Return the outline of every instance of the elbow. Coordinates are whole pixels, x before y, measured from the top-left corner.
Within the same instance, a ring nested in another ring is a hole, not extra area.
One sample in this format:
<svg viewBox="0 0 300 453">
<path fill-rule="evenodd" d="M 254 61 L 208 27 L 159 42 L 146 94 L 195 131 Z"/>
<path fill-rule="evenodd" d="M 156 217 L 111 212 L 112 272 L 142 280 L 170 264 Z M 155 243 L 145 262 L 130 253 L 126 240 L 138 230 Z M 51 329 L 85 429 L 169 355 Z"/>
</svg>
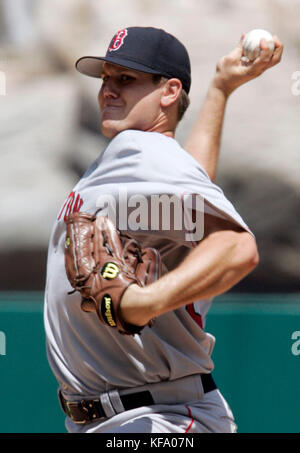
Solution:
<svg viewBox="0 0 300 453">
<path fill-rule="evenodd" d="M 259 255 L 256 242 L 253 236 L 246 232 L 246 236 L 242 238 L 240 249 L 243 263 L 242 264 L 244 268 L 248 271 L 248 273 L 255 269 L 258 266 L 259 262 Z"/>
<path fill-rule="evenodd" d="M 252 251 L 251 255 L 248 260 L 248 265 L 250 269 L 251 272 L 253 270 L 258 266 L 259 262 L 259 255 L 256 244 L 255 243 L 255 247 L 253 247 L 253 251 Z"/>
</svg>

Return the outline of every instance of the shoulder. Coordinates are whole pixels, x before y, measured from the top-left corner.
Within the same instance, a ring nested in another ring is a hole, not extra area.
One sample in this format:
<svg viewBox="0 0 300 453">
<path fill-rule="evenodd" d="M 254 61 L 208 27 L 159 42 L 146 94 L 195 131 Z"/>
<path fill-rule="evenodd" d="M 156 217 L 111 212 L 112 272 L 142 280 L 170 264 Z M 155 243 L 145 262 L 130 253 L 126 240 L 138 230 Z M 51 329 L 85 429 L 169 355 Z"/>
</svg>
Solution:
<svg viewBox="0 0 300 453">
<path fill-rule="evenodd" d="M 154 155 L 156 151 L 159 144 L 163 138 L 162 134 L 153 133 L 130 129 L 123 131 L 118 134 L 111 140 L 106 149 L 105 152 L 111 156 L 118 154 L 121 152 L 127 152 L 134 151 L 143 153 L 147 154 L 147 149 L 152 148 Z"/>
<path fill-rule="evenodd" d="M 134 159 L 135 164 L 139 163 L 148 174 L 151 170 L 159 179 L 159 174 L 165 179 L 172 179 L 177 182 L 190 181 L 195 178 L 196 180 L 203 179 L 210 183 L 208 175 L 195 159 L 179 144 L 177 140 L 157 132 L 147 132 L 133 129 L 123 131 L 114 137 L 109 144 L 103 154 L 102 160 L 109 161 L 122 158 Z"/>
<path fill-rule="evenodd" d="M 120 147 L 128 145 L 135 145 L 136 143 L 134 130 L 125 130 L 116 135 L 110 142 L 107 148 L 111 148 Z"/>
<path fill-rule="evenodd" d="M 163 148 L 167 149 L 172 148 L 180 148 L 180 147 L 177 141 L 168 137 L 163 134 L 156 132 L 151 132 L 131 129 L 120 132 L 111 142 L 111 145 L 118 145 L 126 143 L 142 149 L 147 149 L 154 146 L 153 153 L 158 148 Z"/>
<path fill-rule="evenodd" d="M 178 160 L 183 160 L 187 162 L 191 165 L 193 164 L 199 166 L 198 162 L 178 143 L 176 139 L 167 136 L 161 133 L 144 131 L 130 129 L 121 132 L 114 137 L 108 145 L 108 149 L 129 145 L 129 146 L 146 151 L 151 150 L 150 154 L 151 156 L 159 154 L 162 159 L 165 155 L 167 156 L 172 155 L 173 158 L 170 164 L 175 162 L 174 157 Z"/>
<path fill-rule="evenodd" d="M 161 151 L 163 147 L 166 153 L 169 150 L 176 150 L 174 149 L 180 150 L 181 148 L 179 144 L 176 140 L 165 135 L 161 133 L 155 132 L 147 132 L 134 130 L 129 131 L 131 134 L 131 138 L 136 141 L 137 144 L 146 148 L 156 146 L 153 152 L 158 149 Z"/>
<path fill-rule="evenodd" d="M 106 147 L 102 154 L 100 158 L 99 163 L 103 164 L 103 162 L 113 161 L 113 160 L 122 158 L 130 156 L 133 154 L 139 154 L 142 150 L 140 146 L 135 139 L 135 135 L 132 130 L 125 130 L 116 135 L 109 143 Z"/>
<path fill-rule="evenodd" d="M 201 172 L 203 177 L 209 177 L 203 168 L 199 164 L 179 143 L 176 139 L 167 136 L 161 133 L 155 132 L 146 132 L 133 130 L 131 131 L 127 131 L 131 133 L 131 138 L 135 143 L 137 147 L 143 151 L 143 159 L 150 161 L 156 161 L 162 171 L 167 172 L 187 172 L 192 171 Z"/>
</svg>

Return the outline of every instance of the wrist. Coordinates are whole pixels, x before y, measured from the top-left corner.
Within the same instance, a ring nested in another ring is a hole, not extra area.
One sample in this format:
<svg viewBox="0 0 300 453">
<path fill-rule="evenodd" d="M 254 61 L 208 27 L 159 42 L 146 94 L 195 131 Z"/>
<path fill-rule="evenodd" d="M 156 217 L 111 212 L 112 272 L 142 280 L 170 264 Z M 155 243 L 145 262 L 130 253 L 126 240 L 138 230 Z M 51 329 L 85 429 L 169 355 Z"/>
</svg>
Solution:
<svg viewBox="0 0 300 453">
<path fill-rule="evenodd" d="M 212 90 L 218 93 L 219 93 L 219 95 L 223 97 L 225 102 L 226 102 L 228 98 L 234 89 L 233 87 L 229 87 L 225 80 L 217 73 L 214 77 L 211 83 L 210 88 Z"/>
<path fill-rule="evenodd" d="M 143 326 L 147 324 L 153 317 L 151 310 L 152 305 L 149 301 L 148 292 L 146 288 L 141 287 L 136 284 L 131 284 L 126 290 L 120 302 L 120 314 L 123 320 L 127 323 L 132 324 L 138 326 Z"/>
</svg>

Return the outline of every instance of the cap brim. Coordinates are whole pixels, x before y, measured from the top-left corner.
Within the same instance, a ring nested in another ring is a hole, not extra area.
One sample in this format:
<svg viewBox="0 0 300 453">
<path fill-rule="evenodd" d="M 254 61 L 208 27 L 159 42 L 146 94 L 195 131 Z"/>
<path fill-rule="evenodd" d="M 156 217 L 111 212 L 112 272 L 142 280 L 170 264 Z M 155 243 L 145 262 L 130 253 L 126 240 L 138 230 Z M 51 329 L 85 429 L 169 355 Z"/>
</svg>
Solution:
<svg viewBox="0 0 300 453">
<path fill-rule="evenodd" d="M 97 57 L 95 56 L 85 56 L 78 59 L 75 64 L 76 69 L 81 73 L 88 76 L 93 77 L 100 78 L 102 74 L 103 70 L 104 63 L 107 62 L 130 69 L 138 71 L 147 73 L 164 75 L 167 77 L 169 76 L 153 69 L 133 61 L 127 60 L 120 58 Z"/>
</svg>

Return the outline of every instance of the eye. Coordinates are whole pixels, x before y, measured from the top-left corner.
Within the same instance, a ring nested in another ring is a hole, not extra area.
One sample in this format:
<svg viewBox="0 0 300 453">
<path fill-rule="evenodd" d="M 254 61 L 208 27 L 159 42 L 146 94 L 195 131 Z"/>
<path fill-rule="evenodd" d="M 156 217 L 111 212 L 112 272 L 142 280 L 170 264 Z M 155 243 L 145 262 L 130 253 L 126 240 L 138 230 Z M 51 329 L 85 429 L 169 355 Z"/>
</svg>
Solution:
<svg viewBox="0 0 300 453">
<path fill-rule="evenodd" d="M 122 74 L 120 77 L 121 82 L 127 82 L 133 80 L 133 77 L 126 74 Z"/>
<path fill-rule="evenodd" d="M 101 77 L 102 81 L 105 82 L 108 80 L 109 76 L 108 75 L 102 74 Z"/>
</svg>

